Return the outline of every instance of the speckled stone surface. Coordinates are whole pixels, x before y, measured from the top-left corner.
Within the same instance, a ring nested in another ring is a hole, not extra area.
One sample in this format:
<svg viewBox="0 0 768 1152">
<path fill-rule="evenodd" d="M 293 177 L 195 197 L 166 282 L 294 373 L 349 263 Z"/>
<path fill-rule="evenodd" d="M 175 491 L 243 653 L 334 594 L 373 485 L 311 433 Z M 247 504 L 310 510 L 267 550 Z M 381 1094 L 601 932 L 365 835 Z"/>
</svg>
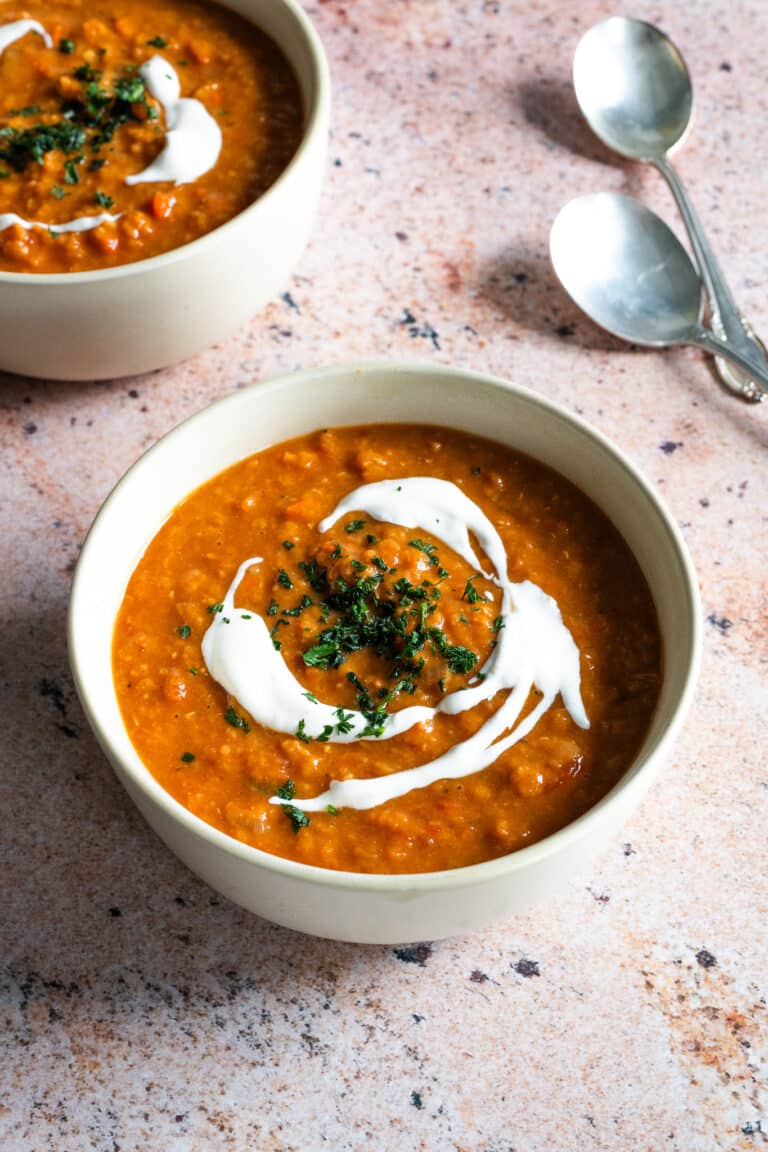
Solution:
<svg viewBox="0 0 768 1152">
<path fill-rule="evenodd" d="M 331 0 L 309 6 L 331 57 L 335 101 L 328 178 L 314 239 L 286 292 L 234 339 L 175 369 L 108 385 L 68 385 L 0 378 L 2 499 L 0 824 L 2 828 L 0 1142 L 3 1152 L 237 1149 L 283 1152 L 319 1149 L 453 1152 L 569 1152 L 574 1149 L 658 1152 L 751 1152 L 768 1144 L 768 970 L 766 620 L 768 411 L 743 406 L 720 390 L 709 366 L 694 350 L 663 354 L 631 350 L 590 327 L 559 293 L 546 260 L 548 229 L 560 205 L 572 195 L 606 188 L 639 194 L 678 227 L 669 195 L 655 173 L 613 161 L 580 124 L 569 88 L 570 59 L 580 33 L 608 11 L 597 3 L 418 0 Z M 172 857 L 129 804 L 84 723 L 68 674 L 63 627 L 72 568 L 89 523 L 110 487 L 136 456 L 174 423 L 231 390 L 294 368 L 358 357 L 409 357 L 493 370 L 576 408 L 629 452 L 665 497 L 682 526 L 699 572 L 706 620 L 705 657 L 697 702 L 672 761 L 630 824 L 596 865 L 547 906 L 473 937 L 394 950 L 319 942 L 264 923 L 219 898 Z M 687 3 L 638 4 L 633 13 L 663 24 L 685 52 L 697 85 L 697 123 L 678 161 L 745 312 L 768 333 L 768 98 L 765 86 L 768 16 L 763 0 Z"/>
</svg>

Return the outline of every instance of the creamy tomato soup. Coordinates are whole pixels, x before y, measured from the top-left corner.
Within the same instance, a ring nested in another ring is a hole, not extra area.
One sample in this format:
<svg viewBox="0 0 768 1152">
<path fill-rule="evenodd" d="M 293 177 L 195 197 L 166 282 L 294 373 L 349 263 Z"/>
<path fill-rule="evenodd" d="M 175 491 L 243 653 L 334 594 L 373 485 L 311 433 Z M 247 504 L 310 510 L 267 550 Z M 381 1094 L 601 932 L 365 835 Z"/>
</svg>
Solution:
<svg viewBox="0 0 768 1152">
<path fill-rule="evenodd" d="M 617 531 L 591 501 L 554 471 L 501 445 L 440 427 L 384 425 L 322 430 L 260 452 L 209 481 L 180 504 L 152 541 L 129 582 L 114 634 L 114 678 L 124 721 L 137 751 L 162 786 L 197 816 L 246 844 L 305 863 L 360 872 L 403 873 L 449 869 L 490 859 L 541 839 L 579 816 L 611 788 L 636 756 L 648 729 L 661 683 L 660 639 L 654 605 L 638 564 Z"/>
<path fill-rule="evenodd" d="M 246 208 L 274 182 L 296 151 L 301 135 L 303 111 L 298 85 L 288 63 L 272 41 L 244 19 L 216 5 L 188 0 L 55 0 L 18 6 L 4 3 L 0 17 L 0 269 L 19 272 L 73 272 L 133 262 L 176 248 L 205 234 Z"/>
</svg>

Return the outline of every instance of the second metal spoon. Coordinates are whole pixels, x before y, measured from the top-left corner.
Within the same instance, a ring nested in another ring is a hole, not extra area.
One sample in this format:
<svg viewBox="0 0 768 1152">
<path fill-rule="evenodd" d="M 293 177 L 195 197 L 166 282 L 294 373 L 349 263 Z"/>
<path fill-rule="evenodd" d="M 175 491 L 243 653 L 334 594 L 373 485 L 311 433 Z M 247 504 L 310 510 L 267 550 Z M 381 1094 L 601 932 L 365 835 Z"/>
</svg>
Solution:
<svg viewBox="0 0 768 1152">
<path fill-rule="evenodd" d="M 739 311 L 684 186 L 668 159 L 668 152 L 682 140 L 689 126 L 693 105 L 692 81 L 684 61 L 676 46 L 656 27 L 632 18 L 613 17 L 596 25 L 582 37 L 575 54 L 573 69 L 575 93 L 584 116 L 595 134 L 610 148 L 629 158 L 652 163 L 668 182 L 685 223 L 711 309 L 713 329 L 734 350 L 768 368 L 766 349 Z M 725 383 L 750 401 L 764 398 L 764 390 L 753 388 L 751 380 L 719 359 L 718 368 Z"/>
<path fill-rule="evenodd" d="M 669 345 L 692 344 L 725 358 L 749 376 L 764 394 L 768 394 L 768 372 L 751 355 L 737 351 L 730 343 L 722 341 L 701 324 L 702 303 L 701 282 L 684 247 L 662 219 L 635 199 L 611 193 L 600 193 L 571 200 L 556 217 L 549 241 L 554 270 L 571 298 L 593 320 L 613 334 L 634 343 L 660 347 Z"/>
</svg>

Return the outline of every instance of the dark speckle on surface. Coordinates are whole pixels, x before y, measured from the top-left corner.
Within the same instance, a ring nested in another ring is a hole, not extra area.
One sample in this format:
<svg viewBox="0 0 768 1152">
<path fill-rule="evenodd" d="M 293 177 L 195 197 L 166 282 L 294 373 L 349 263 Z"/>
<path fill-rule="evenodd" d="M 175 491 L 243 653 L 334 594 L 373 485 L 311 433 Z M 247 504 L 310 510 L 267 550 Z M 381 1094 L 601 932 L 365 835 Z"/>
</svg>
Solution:
<svg viewBox="0 0 768 1152">
<path fill-rule="evenodd" d="M 570 323 L 566 323 L 555 328 L 556 335 L 561 338 L 566 338 L 574 335 L 576 330 L 575 324 Z"/>
<path fill-rule="evenodd" d="M 479 984 L 486 983 L 489 979 L 488 975 L 477 968 L 474 968 L 470 974 L 469 979 L 472 983 Z"/>
<path fill-rule="evenodd" d="M 37 432 L 38 428 L 37 423 L 30 421 L 23 426 L 23 429 L 26 434 L 31 436 Z"/>
<path fill-rule="evenodd" d="M 427 960 L 431 957 L 433 950 L 433 946 L 428 943 L 420 943 L 414 945 L 401 947 L 393 949 L 393 953 L 397 959 L 404 963 L 413 964 L 417 965 L 421 967 L 425 967 Z"/>
<path fill-rule="evenodd" d="M 515 972 L 522 977 L 526 978 L 539 977 L 540 975 L 539 962 L 526 958 L 522 958 L 512 966 Z"/>
<path fill-rule="evenodd" d="M 704 968 L 710 968 L 717 965 L 717 961 L 714 955 L 706 949 L 701 949 L 696 954 L 696 960 L 699 965 Z"/>
<path fill-rule="evenodd" d="M 731 72 L 732 68 L 731 64 L 727 62 L 722 62 L 720 65 L 720 70 L 726 72 Z"/>
<path fill-rule="evenodd" d="M 674 441 L 668 440 L 662 442 L 659 446 L 661 451 L 666 455 L 670 455 L 676 452 L 678 449 L 683 447 L 683 441 Z"/>
<path fill-rule="evenodd" d="M 131 388 L 128 392 L 128 397 L 134 399 L 138 399 L 140 395 L 139 391 L 135 388 Z"/>
<path fill-rule="evenodd" d="M 301 311 L 299 306 L 292 296 L 290 292 L 286 291 L 281 296 L 282 301 L 286 304 L 288 308 L 298 313 Z"/>
<path fill-rule="evenodd" d="M 412 1091 L 410 1097 L 410 1102 L 412 1106 L 418 1110 L 421 1110 L 423 1107 L 422 1097 L 420 1093 L 416 1091 Z"/>
<path fill-rule="evenodd" d="M 717 629 L 721 635 L 727 635 L 733 626 L 733 621 L 724 616 L 719 616 L 715 613 L 711 613 L 707 618 L 707 622 Z"/>
<path fill-rule="evenodd" d="M 440 350 L 439 335 L 435 329 L 428 323 L 419 323 L 409 308 L 404 308 L 400 319 L 398 325 L 406 329 L 411 339 L 422 339 L 429 340 L 435 350 Z"/>
</svg>

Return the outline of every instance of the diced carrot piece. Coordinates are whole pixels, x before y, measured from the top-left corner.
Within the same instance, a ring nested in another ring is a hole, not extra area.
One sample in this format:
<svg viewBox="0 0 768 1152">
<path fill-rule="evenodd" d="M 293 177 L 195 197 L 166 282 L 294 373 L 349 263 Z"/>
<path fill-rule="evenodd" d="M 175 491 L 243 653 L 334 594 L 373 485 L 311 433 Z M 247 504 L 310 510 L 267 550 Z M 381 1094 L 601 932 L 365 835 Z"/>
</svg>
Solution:
<svg viewBox="0 0 768 1152">
<path fill-rule="evenodd" d="M 196 63 L 207 64 L 211 61 L 213 54 L 213 50 L 210 44 L 206 41 L 201 39 L 191 40 L 188 45 L 188 51 Z"/>
<path fill-rule="evenodd" d="M 158 191 L 153 194 L 150 207 L 151 213 L 155 219 L 165 219 L 170 216 L 176 201 L 176 197 L 172 194 Z"/>
</svg>

